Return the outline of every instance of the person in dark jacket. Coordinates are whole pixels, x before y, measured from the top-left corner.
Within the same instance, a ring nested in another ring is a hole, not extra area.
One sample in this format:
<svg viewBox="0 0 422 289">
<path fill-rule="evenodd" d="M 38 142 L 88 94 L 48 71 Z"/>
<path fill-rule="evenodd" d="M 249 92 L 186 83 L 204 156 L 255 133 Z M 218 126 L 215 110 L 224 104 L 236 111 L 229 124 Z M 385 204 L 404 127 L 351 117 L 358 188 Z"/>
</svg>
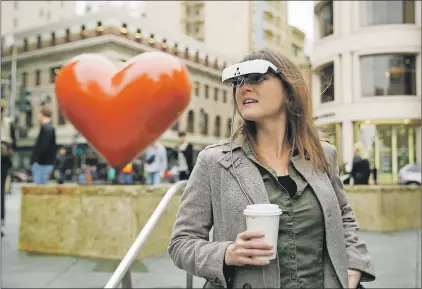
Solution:
<svg viewBox="0 0 422 289">
<path fill-rule="evenodd" d="M 370 167 L 369 161 L 366 159 L 361 157 L 359 148 L 355 148 L 355 154 L 353 160 L 351 174 L 351 178 L 352 176 L 355 185 L 368 185 L 371 172 Z"/>
<path fill-rule="evenodd" d="M 54 167 L 56 160 L 56 138 L 55 129 L 52 123 L 51 119 L 52 115 L 52 111 L 47 107 L 43 107 L 40 111 L 39 116 L 40 125 L 41 125 L 39 134 L 36 142 L 34 146 L 32 155 L 31 159 L 32 167 L 32 173 L 33 179 L 35 184 L 47 184 Z"/>
<path fill-rule="evenodd" d="M 66 153 L 67 153 L 65 148 L 63 146 L 59 151 L 59 155 L 57 159 L 57 164 L 56 168 L 58 173 L 57 183 L 59 184 L 63 184 L 65 182 L 66 176 L 66 160 L 67 158 Z"/>
<path fill-rule="evenodd" d="M 12 167 L 12 159 L 13 152 L 16 148 L 16 140 L 14 127 L 13 122 L 10 118 L 6 117 L 4 112 L 7 104 L 5 99 L 1 99 L 1 162 L 1 225 L 2 229 L 1 234 L 2 238 L 4 236 L 3 229 L 4 224 L 5 220 L 5 194 L 6 180 Z"/>
<path fill-rule="evenodd" d="M 186 180 L 190 177 L 189 176 L 193 169 L 193 146 L 186 140 L 186 136 L 185 132 L 179 132 L 178 136 L 179 138 L 179 144 L 176 148 L 175 150 L 177 154 L 178 166 L 177 164 L 179 175 L 179 180 Z"/>
</svg>

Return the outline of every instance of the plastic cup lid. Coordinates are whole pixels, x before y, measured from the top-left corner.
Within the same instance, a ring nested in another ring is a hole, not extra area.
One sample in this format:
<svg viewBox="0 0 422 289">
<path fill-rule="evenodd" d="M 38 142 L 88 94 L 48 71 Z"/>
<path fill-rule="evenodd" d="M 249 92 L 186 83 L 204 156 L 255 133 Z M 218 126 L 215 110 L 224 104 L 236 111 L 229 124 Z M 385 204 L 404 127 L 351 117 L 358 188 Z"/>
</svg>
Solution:
<svg viewBox="0 0 422 289">
<path fill-rule="evenodd" d="M 248 205 L 244 211 L 243 210 L 244 215 L 259 216 L 271 216 L 280 215 L 282 214 L 282 210 L 280 209 L 278 205 L 272 204 L 254 204 L 252 205 Z"/>
</svg>

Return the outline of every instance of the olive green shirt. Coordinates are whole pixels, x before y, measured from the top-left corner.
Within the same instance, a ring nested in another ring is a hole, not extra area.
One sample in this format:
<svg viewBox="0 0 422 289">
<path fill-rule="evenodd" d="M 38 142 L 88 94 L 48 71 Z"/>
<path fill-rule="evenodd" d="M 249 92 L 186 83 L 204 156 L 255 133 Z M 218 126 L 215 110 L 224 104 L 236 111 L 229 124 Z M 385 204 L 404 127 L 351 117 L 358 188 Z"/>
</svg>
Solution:
<svg viewBox="0 0 422 289">
<path fill-rule="evenodd" d="M 289 160 L 288 169 L 289 176 L 293 179 L 297 187 L 297 193 L 291 198 L 288 192 L 282 187 L 278 181 L 276 173 L 273 169 L 263 164 L 256 159 L 246 142 L 242 141 L 242 137 L 238 137 L 233 143 L 233 149 L 242 147 L 245 153 L 257 166 L 260 171 L 271 203 L 276 204 L 282 209 L 283 213 L 280 217 L 278 242 L 277 246 L 277 250 L 279 258 L 281 288 L 323 288 L 324 284 L 323 267 L 323 249 L 325 246 L 325 232 L 323 214 L 320 204 L 312 189 L 296 169 L 291 161 L 292 158 L 301 156 L 290 156 Z"/>
</svg>

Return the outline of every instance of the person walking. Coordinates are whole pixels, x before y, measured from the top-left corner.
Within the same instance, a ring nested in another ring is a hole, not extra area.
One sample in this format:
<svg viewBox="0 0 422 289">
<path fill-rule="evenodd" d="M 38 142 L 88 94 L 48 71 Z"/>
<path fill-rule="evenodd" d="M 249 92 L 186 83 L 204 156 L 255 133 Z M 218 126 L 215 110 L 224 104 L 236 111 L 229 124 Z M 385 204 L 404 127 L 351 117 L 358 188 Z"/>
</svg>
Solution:
<svg viewBox="0 0 422 289">
<path fill-rule="evenodd" d="M 157 141 L 146 150 L 145 154 L 146 162 L 145 166 L 145 170 L 147 174 L 147 184 L 152 185 L 160 184 L 162 178 L 163 178 L 168 165 L 167 152 L 164 146 Z"/>
<path fill-rule="evenodd" d="M 40 129 L 38 137 L 34 146 L 31 159 L 32 169 L 32 174 L 34 183 L 38 185 L 43 184 L 47 184 L 49 180 L 55 164 L 56 160 L 56 135 L 54 126 L 51 119 L 52 115 L 52 111 L 46 107 L 42 107 L 39 113 L 39 117 Z"/>
<path fill-rule="evenodd" d="M 179 180 L 187 180 L 193 168 L 193 146 L 187 141 L 185 132 L 179 132 L 178 134 L 179 142 L 178 146 L 174 149 L 177 155 L 177 170 L 179 174 Z"/>
<path fill-rule="evenodd" d="M 5 236 L 4 235 L 3 228 L 5 224 L 5 217 L 6 213 L 5 208 L 6 181 L 8 178 L 10 171 L 12 167 L 12 157 L 13 153 L 16 148 L 16 142 L 15 131 L 12 119 L 6 117 L 5 112 L 7 104 L 6 99 L 1 99 L 1 137 L 1 237 Z"/>
<path fill-rule="evenodd" d="M 285 56 L 267 49 L 250 53 L 239 63 L 226 68 L 223 72 L 223 82 L 232 82 L 234 99 L 233 124 L 236 110 L 243 119 L 243 124 L 228 140 L 207 147 L 200 152 L 183 194 L 168 248 L 169 254 L 176 266 L 206 280 L 204 288 L 357 288 L 361 282 L 374 281 L 375 271 L 366 245 L 358 235 L 358 225 L 338 173 L 337 154 L 336 148 L 327 142 L 319 140 L 312 119 L 311 97 L 299 69 Z M 278 243 L 273 247 L 263 241 L 255 240 L 264 237 L 263 232 L 247 229 L 243 210 L 250 204 L 275 204 L 284 212 L 280 215 L 278 231 Z M 254 258 L 274 255 L 276 259 L 266 260 Z"/>
</svg>

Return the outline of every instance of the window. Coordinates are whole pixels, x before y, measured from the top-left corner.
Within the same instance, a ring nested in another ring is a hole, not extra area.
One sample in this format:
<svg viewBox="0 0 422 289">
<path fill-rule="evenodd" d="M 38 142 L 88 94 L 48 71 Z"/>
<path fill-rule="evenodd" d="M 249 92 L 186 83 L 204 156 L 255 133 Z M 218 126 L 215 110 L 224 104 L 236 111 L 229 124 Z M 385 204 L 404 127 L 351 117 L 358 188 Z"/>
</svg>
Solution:
<svg viewBox="0 0 422 289">
<path fill-rule="evenodd" d="M 416 95 L 416 55 L 384 54 L 381 55 L 369 55 L 360 57 L 360 68 L 361 78 L 362 96 L 366 97 L 375 96 L 400 95 Z"/>
<path fill-rule="evenodd" d="M 27 72 L 23 72 L 22 75 L 22 86 L 26 88 L 27 86 L 27 78 L 28 74 Z"/>
<path fill-rule="evenodd" d="M 218 101 L 219 90 L 216 86 L 214 89 L 214 100 L 217 101 Z"/>
<path fill-rule="evenodd" d="M 35 85 L 38 86 L 41 84 L 41 72 L 40 70 L 36 70 L 36 74 Z"/>
<path fill-rule="evenodd" d="M 223 103 L 227 103 L 227 91 L 225 90 L 223 90 Z"/>
<path fill-rule="evenodd" d="M 320 74 L 321 98 L 321 103 L 330 102 L 330 101 L 334 101 L 334 63 L 330 63 L 320 70 Z"/>
<path fill-rule="evenodd" d="M 298 45 L 292 44 L 292 52 L 294 56 L 298 56 L 298 55 L 300 51 L 300 47 L 296 46 Z"/>
<path fill-rule="evenodd" d="M 209 86 L 207 85 L 205 85 L 205 99 L 208 99 L 209 97 Z"/>
<path fill-rule="evenodd" d="M 415 23 L 415 1 L 363 1 L 360 3 L 360 21 L 362 26 L 382 25 L 387 24 L 396 24 L 411 23 Z"/>
<path fill-rule="evenodd" d="M 187 132 L 190 133 L 194 133 L 194 113 L 191 109 L 188 113 L 187 126 Z"/>
<path fill-rule="evenodd" d="M 60 66 L 58 67 L 54 67 L 50 69 L 50 83 L 54 83 L 55 81 L 56 76 L 59 72 L 61 68 Z"/>
<path fill-rule="evenodd" d="M 215 127 L 214 134 L 216 137 L 220 137 L 221 133 L 221 120 L 220 116 L 216 116 L 215 121 Z"/>
<path fill-rule="evenodd" d="M 200 85 L 198 81 L 194 81 L 193 86 L 195 96 L 199 97 L 200 95 Z"/>
<path fill-rule="evenodd" d="M 202 108 L 200 111 L 200 131 L 202 135 L 207 135 L 208 133 L 208 115 Z"/>
<path fill-rule="evenodd" d="M 38 35 L 37 38 L 37 48 L 41 48 L 42 43 L 41 42 L 41 35 Z"/>
<path fill-rule="evenodd" d="M 334 33 L 333 20 L 333 1 L 323 1 L 319 9 L 316 14 L 317 14 L 317 18 L 319 22 L 320 38 L 321 38 L 325 37 Z"/>
<path fill-rule="evenodd" d="M 231 130 L 231 125 L 232 121 L 230 117 L 227 121 L 226 133 L 226 137 L 230 137 L 231 135 L 230 136 Z"/>
</svg>

